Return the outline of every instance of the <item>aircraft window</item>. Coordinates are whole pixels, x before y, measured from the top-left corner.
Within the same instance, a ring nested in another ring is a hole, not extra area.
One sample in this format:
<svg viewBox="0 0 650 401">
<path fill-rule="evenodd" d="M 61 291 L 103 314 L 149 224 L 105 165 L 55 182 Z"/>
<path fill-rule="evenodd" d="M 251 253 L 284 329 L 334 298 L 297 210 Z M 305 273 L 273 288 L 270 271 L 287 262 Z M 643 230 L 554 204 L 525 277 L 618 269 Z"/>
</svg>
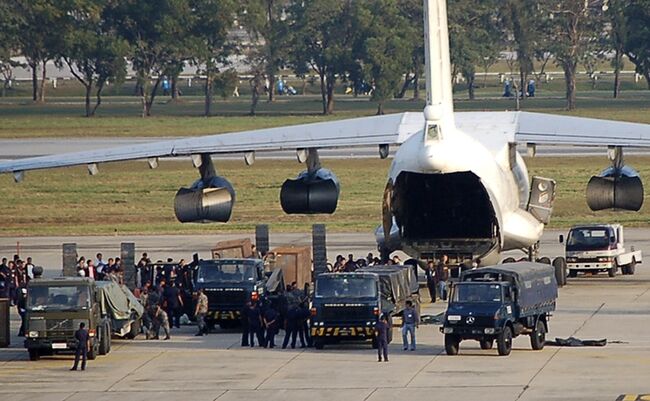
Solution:
<svg viewBox="0 0 650 401">
<path fill-rule="evenodd" d="M 440 135 L 439 129 L 439 125 L 433 124 L 427 126 L 427 138 L 430 140 L 438 140 Z"/>
</svg>

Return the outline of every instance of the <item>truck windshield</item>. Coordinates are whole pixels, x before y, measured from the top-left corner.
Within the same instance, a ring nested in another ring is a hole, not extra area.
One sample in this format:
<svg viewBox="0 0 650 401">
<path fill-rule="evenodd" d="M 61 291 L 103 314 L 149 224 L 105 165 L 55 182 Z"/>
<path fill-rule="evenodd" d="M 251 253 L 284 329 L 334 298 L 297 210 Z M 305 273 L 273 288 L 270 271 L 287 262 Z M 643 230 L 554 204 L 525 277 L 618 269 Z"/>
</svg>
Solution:
<svg viewBox="0 0 650 401">
<path fill-rule="evenodd" d="M 31 311 L 40 311 L 49 309 L 84 310 L 90 308 L 90 294 L 88 286 L 39 286 L 29 286 L 27 309 Z"/>
<path fill-rule="evenodd" d="M 466 303 L 479 302 L 501 302 L 502 298 L 501 291 L 501 286 L 497 284 L 478 284 L 464 285 L 461 283 L 456 286 L 453 293 L 452 302 Z"/>
<path fill-rule="evenodd" d="M 255 281 L 256 277 L 255 265 L 251 263 L 245 263 L 241 261 L 234 261 L 217 260 L 213 261 L 201 261 L 198 268 L 196 279 L 198 283 L 219 282 L 250 282 Z"/>
<path fill-rule="evenodd" d="M 319 277 L 316 283 L 315 296 L 318 298 L 364 298 L 377 296 L 377 288 L 376 281 L 371 278 L 339 277 Z"/>
<path fill-rule="evenodd" d="M 566 248 L 567 251 L 586 251 L 593 250 L 608 249 L 610 242 L 614 242 L 615 240 L 612 230 L 606 227 L 594 228 L 586 227 L 584 228 L 575 228 L 570 231 L 567 241 Z"/>
</svg>

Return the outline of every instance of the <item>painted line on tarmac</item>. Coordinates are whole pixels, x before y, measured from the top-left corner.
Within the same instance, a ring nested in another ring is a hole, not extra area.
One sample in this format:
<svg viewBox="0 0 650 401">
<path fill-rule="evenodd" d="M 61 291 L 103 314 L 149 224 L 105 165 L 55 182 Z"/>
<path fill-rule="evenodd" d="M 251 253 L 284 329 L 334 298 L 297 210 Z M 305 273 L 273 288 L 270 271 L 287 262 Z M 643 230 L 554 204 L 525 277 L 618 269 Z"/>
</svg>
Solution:
<svg viewBox="0 0 650 401">
<path fill-rule="evenodd" d="M 280 366 L 266 378 L 257 386 L 253 389 L 255 390 L 259 390 L 262 385 L 263 385 L 277 373 L 296 359 L 303 353 L 304 353 L 305 349 L 302 349 L 301 351 L 295 354 L 295 355 Z"/>
<path fill-rule="evenodd" d="M 536 378 L 549 364 L 561 350 L 564 347 L 558 347 L 553 353 L 547 360 L 533 376 L 525 386 L 519 395 L 515 400 L 516 401 L 520 400 L 521 398 L 530 387 L 532 383 Z M 572 337 L 576 335 L 596 314 L 600 312 L 605 305 L 603 302 L 592 314 L 588 316 L 578 328 L 572 333 Z"/>
<path fill-rule="evenodd" d="M 442 353 L 442 349 L 440 350 L 439 350 L 437 354 L 435 354 L 433 358 L 420 369 L 417 371 L 407 383 L 404 387 L 405 388 L 409 387 L 410 385 L 416 377 L 436 360 Z"/>
</svg>

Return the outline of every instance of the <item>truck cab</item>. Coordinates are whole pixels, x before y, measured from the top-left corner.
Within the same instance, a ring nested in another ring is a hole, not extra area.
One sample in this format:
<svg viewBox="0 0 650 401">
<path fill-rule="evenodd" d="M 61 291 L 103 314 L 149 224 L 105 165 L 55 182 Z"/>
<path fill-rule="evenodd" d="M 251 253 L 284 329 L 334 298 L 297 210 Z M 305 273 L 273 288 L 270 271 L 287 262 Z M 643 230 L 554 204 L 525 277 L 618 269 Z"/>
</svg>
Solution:
<svg viewBox="0 0 650 401">
<path fill-rule="evenodd" d="M 265 285 L 268 277 L 264 274 L 264 266 L 262 260 L 254 259 L 213 259 L 211 260 L 200 260 L 195 268 L 193 281 L 195 290 L 202 289 L 208 298 L 208 311 L 206 322 L 210 328 L 218 323 L 222 328 L 230 328 L 238 324 L 241 318 L 241 311 L 248 300 L 256 300 L 265 295 Z"/>
<path fill-rule="evenodd" d="M 342 341 L 361 341 L 372 340 L 375 347 L 374 332 L 379 316 L 383 313 L 388 317 L 390 325 L 395 311 L 396 304 L 390 284 L 380 279 L 378 274 L 370 273 L 354 272 L 350 273 L 327 273 L 321 274 L 316 278 L 315 289 L 311 312 L 311 333 L 316 349 L 322 349 L 326 343 L 334 343 Z M 389 342 L 392 336 L 389 331 Z"/>
<path fill-rule="evenodd" d="M 100 302 L 100 295 L 93 279 L 78 278 L 35 279 L 29 282 L 27 289 L 27 299 L 25 321 L 25 330 L 26 338 L 24 344 L 29 353 L 30 360 L 38 360 L 41 356 L 73 352 L 78 345 L 74 335 L 75 331 L 79 329 L 79 324 L 83 322 L 89 331 L 91 346 L 88 352 L 89 359 L 94 359 L 98 353 L 105 353 L 106 349 L 100 349 L 100 344 L 105 344 L 111 333 L 108 319 L 102 316 Z"/>
<path fill-rule="evenodd" d="M 589 273 L 607 272 L 610 277 L 615 277 L 619 269 L 624 274 L 634 274 L 637 263 L 642 263 L 642 251 L 636 251 L 632 248 L 629 252 L 625 247 L 623 226 L 619 224 L 593 224 L 572 227 L 567 236 L 565 246 L 565 256 L 567 264 L 568 273 L 570 277 L 576 277 L 579 272 Z"/>
</svg>

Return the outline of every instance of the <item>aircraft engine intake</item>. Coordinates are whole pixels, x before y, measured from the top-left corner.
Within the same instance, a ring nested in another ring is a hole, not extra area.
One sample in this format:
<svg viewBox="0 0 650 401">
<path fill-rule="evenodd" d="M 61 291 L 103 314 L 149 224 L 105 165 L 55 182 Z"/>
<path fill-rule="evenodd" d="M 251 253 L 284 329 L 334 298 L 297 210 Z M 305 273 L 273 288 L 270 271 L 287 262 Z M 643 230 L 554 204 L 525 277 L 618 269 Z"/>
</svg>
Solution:
<svg viewBox="0 0 650 401">
<path fill-rule="evenodd" d="M 235 199 L 235 192 L 230 182 L 224 178 L 219 176 L 215 176 L 210 178 L 207 183 L 202 180 L 198 180 L 189 188 L 183 188 L 179 189 L 175 197 L 174 203 L 175 213 L 178 220 L 183 223 L 194 222 L 226 222 L 230 220 Z"/>
<path fill-rule="evenodd" d="M 598 176 L 594 176 L 589 180 L 586 191 L 586 197 L 587 203 L 592 211 L 597 211 L 607 209 L 617 209 L 633 211 L 639 211 L 643 205 L 644 197 L 644 190 L 642 182 L 636 171 L 627 165 L 621 168 L 609 167 Z"/>
<path fill-rule="evenodd" d="M 310 174 L 306 171 L 301 172 L 296 179 L 288 179 L 283 183 L 280 194 L 280 200 L 282 208 L 286 214 L 332 214 L 336 210 L 340 189 L 338 178 L 329 170 L 321 168 Z"/>
</svg>

